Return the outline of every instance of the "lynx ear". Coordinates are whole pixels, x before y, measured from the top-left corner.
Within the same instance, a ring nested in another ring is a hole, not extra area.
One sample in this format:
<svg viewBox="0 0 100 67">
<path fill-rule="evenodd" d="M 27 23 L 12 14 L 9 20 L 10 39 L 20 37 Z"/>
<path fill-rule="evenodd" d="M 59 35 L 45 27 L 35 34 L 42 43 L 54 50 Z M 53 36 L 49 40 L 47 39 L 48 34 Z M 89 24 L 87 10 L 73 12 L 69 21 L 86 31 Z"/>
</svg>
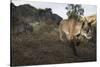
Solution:
<svg viewBox="0 0 100 67">
<path fill-rule="evenodd" d="M 88 25 L 88 21 L 86 17 L 83 17 L 82 28 L 86 28 Z"/>
<path fill-rule="evenodd" d="M 88 22 L 88 21 L 86 17 L 84 17 L 84 18 L 86 22 L 87 24 Z"/>
</svg>

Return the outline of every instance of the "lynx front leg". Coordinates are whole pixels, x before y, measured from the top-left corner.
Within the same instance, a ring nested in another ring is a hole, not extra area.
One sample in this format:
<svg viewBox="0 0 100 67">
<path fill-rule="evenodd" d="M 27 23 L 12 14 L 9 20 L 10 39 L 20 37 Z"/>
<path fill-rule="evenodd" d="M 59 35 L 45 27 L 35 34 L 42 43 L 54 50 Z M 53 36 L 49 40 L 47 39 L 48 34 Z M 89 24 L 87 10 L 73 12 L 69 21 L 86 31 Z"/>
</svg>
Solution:
<svg viewBox="0 0 100 67">
<path fill-rule="evenodd" d="M 64 41 L 63 36 L 63 30 L 62 32 L 61 28 L 59 28 L 59 32 L 60 40 L 63 41 Z"/>
</svg>

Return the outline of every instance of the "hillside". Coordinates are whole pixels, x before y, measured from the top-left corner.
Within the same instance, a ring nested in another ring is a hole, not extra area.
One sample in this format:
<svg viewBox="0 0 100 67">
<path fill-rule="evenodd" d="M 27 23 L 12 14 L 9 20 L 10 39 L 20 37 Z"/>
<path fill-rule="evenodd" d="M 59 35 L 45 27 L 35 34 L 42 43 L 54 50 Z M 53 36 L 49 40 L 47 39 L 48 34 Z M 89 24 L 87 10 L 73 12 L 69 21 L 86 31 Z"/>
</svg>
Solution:
<svg viewBox="0 0 100 67">
<path fill-rule="evenodd" d="M 50 8 L 42 9 L 38 9 L 32 6 L 27 4 L 16 6 L 12 3 L 11 4 L 11 29 L 14 33 L 14 31 L 17 32 L 23 32 L 28 30 L 29 32 L 30 30 L 28 29 L 31 29 L 32 32 L 32 29 L 31 28 L 33 27 L 30 25 L 36 23 L 34 22 L 39 22 L 40 23 L 45 22 L 47 24 L 52 24 L 57 25 L 62 19 L 59 15 L 55 14 L 53 14 L 51 9 Z"/>
</svg>

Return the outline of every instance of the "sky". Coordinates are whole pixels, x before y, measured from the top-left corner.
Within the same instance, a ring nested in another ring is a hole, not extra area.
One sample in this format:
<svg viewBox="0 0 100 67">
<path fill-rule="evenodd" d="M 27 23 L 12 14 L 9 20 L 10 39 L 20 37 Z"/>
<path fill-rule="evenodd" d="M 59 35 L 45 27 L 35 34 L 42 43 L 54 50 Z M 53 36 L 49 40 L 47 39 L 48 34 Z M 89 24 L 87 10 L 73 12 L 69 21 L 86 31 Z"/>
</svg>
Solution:
<svg viewBox="0 0 100 67">
<path fill-rule="evenodd" d="M 42 8 L 43 9 L 47 8 L 51 8 L 53 13 L 55 13 L 62 17 L 64 19 L 68 18 L 67 17 L 66 12 L 68 11 L 64 8 L 67 6 L 67 3 L 58 3 L 44 2 L 39 2 L 33 1 L 19 0 L 12 0 L 13 3 L 17 6 L 25 4 L 31 4 L 29 5 L 33 6 L 37 8 Z M 97 14 L 97 7 L 94 5 L 83 5 L 82 3 L 82 7 L 84 8 L 84 16 L 88 16 L 92 15 Z"/>
</svg>

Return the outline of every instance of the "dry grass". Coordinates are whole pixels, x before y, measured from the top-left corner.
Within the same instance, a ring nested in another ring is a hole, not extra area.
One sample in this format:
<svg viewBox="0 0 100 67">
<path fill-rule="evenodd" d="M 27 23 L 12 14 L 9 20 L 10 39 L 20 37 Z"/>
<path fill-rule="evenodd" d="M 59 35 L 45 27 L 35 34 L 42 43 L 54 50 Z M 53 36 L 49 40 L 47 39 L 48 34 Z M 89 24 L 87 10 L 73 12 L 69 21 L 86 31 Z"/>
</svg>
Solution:
<svg viewBox="0 0 100 67">
<path fill-rule="evenodd" d="M 24 32 L 20 34 L 12 34 L 11 39 L 11 49 L 12 49 L 11 53 L 12 59 L 11 58 L 12 62 L 11 65 L 30 65 L 45 64 L 49 64 L 66 63 L 79 62 L 83 61 L 84 62 L 91 61 L 95 61 L 96 59 L 96 46 L 92 47 L 91 44 L 95 45 L 97 44 L 93 44 L 93 43 L 86 40 L 82 41 L 81 42 L 79 46 L 76 46 L 77 53 L 80 55 L 78 57 L 74 55 L 73 51 L 72 50 L 68 44 L 67 42 L 62 42 L 60 41 L 58 36 L 58 32 L 54 30 L 55 26 L 46 25 L 42 27 L 38 30 L 38 32 L 35 31 L 30 33 L 24 33 Z"/>
</svg>

